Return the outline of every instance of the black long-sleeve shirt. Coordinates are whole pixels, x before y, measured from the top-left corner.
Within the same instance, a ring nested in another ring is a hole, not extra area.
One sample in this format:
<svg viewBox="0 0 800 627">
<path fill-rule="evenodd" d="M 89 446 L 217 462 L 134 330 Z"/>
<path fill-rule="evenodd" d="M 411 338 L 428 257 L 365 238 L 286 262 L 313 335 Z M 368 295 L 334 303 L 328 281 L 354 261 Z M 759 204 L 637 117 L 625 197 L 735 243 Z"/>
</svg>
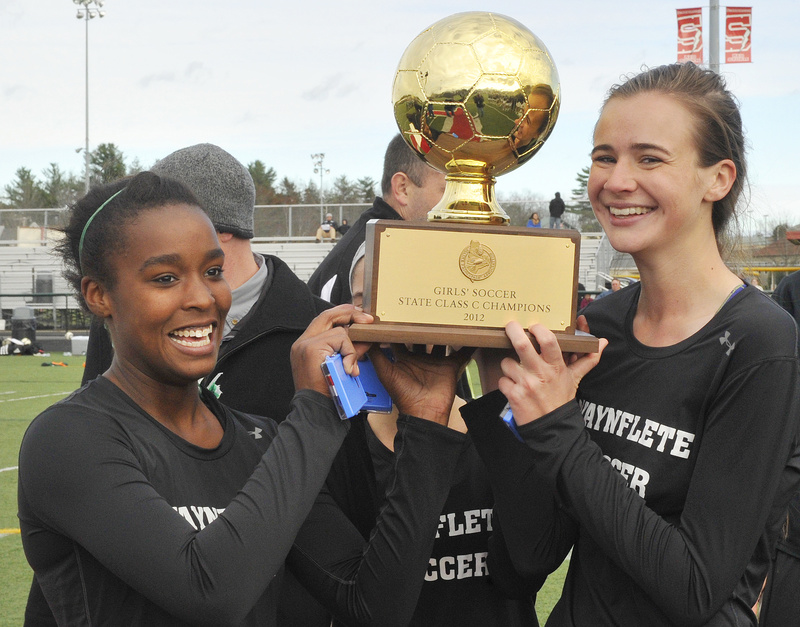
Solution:
<svg viewBox="0 0 800 627">
<path fill-rule="evenodd" d="M 655 348 L 642 345 L 633 336 L 632 325 L 639 291 L 638 284 L 589 306 L 585 312 L 593 333 L 610 340 L 598 366 L 582 379 L 576 400 L 519 429 L 532 453 L 527 470 L 521 474 L 503 473 L 498 462 L 504 446 L 518 446 L 510 439 L 500 440 L 495 429 L 494 450 L 478 443 L 478 451 L 494 457 L 492 479 L 510 553 L 519 570 L 535 572 L 544 556 L 573 550 L 563 594 L 546 625 L 607 626 L 717 625 L 756 625 L 751 607 L 757 599 L 788 500 L 800 479 L 800 387 L 795 326 L 786 314 L 754 288 L 747 288 L 728 302 L 701 331 L 672 347 Z M 496 421 L 503 398 L 486 398 L 462 409 L 473 437 L 477 438 L 475 422 Z M 532 512 L 525 502 L 541 487 L 552 489 L 556 496 Z"/>
<path fill-rule="evenodd" d="M 535 582 L 518 580 L 499 533 L 499 522 L 493 514 L 494 499 L 484 466 L 469 440 L 459 457 L 449 494 L 444 505 L 416 610 L 409 625 L 413 627 L 429 626 L 488 627 L 539 627 L 534 605 L 536 591 L 544 581 L 544 575 Z M 363 415 L 352 419 L 350 430 L 326 480 L 326 486 L 342 510 L 359 530 L 364 538 L 369 538 L 383 506 L 383 496 L 394 479 L 394 453 L 382 444 Z"/>
<path fill-rule="evenodd" d="M 290 418 L 280 424 L 224 408 L 208 393 L 203 397 L 225 428 L 223 439 L 214 450 L 192 446 L 149 416 L 111 382 L 101 377 L 36 418 L 24 438 L 20 455 L 19 509 L 25 553 L 59 624 L 236 625 L 275 625 L 276 595 L 285 559 L 298 578 L 339 617 L 349 624 L 402 625 L 411 617 L 464 435 L 413 417 L 401 417 L 396 479 L 376 532 L 367 544 L 322 488 L 328 469 L 347 431 L 329 399 L 310 391 L 297 392 Z"/>
</svg>

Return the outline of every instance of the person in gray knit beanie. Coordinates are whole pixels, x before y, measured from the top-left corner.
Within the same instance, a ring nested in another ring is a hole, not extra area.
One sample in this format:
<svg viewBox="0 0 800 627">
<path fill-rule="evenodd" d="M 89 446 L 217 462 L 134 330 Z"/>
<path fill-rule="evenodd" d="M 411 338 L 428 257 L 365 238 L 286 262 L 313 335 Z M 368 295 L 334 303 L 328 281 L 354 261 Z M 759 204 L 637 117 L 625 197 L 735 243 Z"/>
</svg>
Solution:
<svg viewBox="0 0 800 627">
<path fill-rule="evenodd" d="M 248 169 L 226 151 L 213 144 L 203 143 L 177 150 L 160 160 L 151 168 L 152 172 L 178 180 L 188 186 L 200 201 L 216 230 L 221 233 L 230 233 L 241 238 L 250 239 L 254 237 L 254 221 L 255 187 Z"/>
</svg>

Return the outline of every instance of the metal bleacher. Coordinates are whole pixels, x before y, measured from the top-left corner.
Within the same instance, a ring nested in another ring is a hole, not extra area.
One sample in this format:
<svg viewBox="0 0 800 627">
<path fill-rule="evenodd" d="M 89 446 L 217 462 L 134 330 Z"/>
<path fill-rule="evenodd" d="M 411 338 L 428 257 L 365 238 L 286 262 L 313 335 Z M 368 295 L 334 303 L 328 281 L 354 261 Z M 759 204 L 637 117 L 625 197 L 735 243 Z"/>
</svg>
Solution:
<svg viewBox="0 0 800 627">
<path fill-rule="evenodd" d="M 273 255 L 285 262 L 301 280 L 307 281 L 335 244 L 327 239 L 317 244 L 314 238 L 304 238 L 290 241 L 286 240 L 275 240 L 267 238 L 255 238 L 251 241 L 254 252 Z"/>
<path fill-rule="evenodd" d="M 592 291 L 598 289 L 597 280 L 598 273 L 597 256 L 603 237 L 603 233 L 585 233 L 581 234 L 580 254 L 578 282 L 582 284 L 585 290 Z"/>
<path fill-rule="evenodd" d="M 28 305 L 33 302 L 42 303 L 52 303 L 54 299 L 40 294 L 44 293 L 68 293 L 72 291 L 62 274 L 63 267 L 60 258 L 54 255 L 52 246 L 0 246 L 0 308 L 7 309 Z M 77 308 L 78 305 L 74 298 L 68 297 L 66 304 L 63 296 L 58 303 L 53 303 L 60 307 Z"/>
<path fill-rule="evenodd" d="M 32 304 L 33 302 L 50 303 L 53 299 L 41 295 L 41 292 L 64 294 L 71 292 L 71 288 L 62 275 L 63 266 L 60 259 L 53 252 L 52 246 L 17 246 L 0 246 L 0 309 L 11 309 Z M 270 240 L 266 238 L 257 238 L 253 240 L 254 252 L 274 255 L 282 259 L 305 282 L 335 244 L 328 241 L 316 243 L 314 238 L 304 238 L 292 241 L 284 240 Z M 72 297 L 57 297 L 55 305 L 61 308 L 79 308 L 78 302 Z M 41 289 L 43 285 L 52 285 L 52 289 Z"/>
</svg>

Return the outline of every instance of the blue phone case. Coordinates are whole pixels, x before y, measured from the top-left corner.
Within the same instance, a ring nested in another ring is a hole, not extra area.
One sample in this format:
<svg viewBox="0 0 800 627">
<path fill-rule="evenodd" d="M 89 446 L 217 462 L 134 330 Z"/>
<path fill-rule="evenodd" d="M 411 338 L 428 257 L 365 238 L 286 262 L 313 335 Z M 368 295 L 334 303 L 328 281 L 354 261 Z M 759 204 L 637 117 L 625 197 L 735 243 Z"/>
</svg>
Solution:
<svg viewBox="0 0 800 627">
<path fill-rule="evenodd" d="M 380 413 L 391 413 L 393 404 L 388 392 L 384 387 L 380 381 L 371 360 L 367 358 L 358 362 L 359 372 L 358 378 L 367 397 L 366 403 L 361 407 L 362 411 L 368 411 Z"/>
<path fill-rule="evenodd" d="M 525 442 L 517 429 L 517 425 L 514 419 L 510 404 L 507 404 L 501 412 L 500 416 L 506 425 L 518 440 Z"/>
<path fill-rule="evenodd" d="M 358 378 L 347 375 L 344 369 L 341 355 L 337 354 L 327 357 L 321 366 L 341 420 L 345 420 L 357 415 L 368 399 Z"/>
<path fill-rule="evenodd" d="M 342 420 L 351 418 L 361 411 L 367 411 L 385 413 L 390 413 L 392 409 L 392 402 L 388 393 L 379 380 L 372 364 L 368 358 L 359 362 L 359 376 L 355 377 L 347 374 L 344 369 L 341 354 L 336 354 L 325 359 L 321 366 L 339 414 Z"/>
</svg>

